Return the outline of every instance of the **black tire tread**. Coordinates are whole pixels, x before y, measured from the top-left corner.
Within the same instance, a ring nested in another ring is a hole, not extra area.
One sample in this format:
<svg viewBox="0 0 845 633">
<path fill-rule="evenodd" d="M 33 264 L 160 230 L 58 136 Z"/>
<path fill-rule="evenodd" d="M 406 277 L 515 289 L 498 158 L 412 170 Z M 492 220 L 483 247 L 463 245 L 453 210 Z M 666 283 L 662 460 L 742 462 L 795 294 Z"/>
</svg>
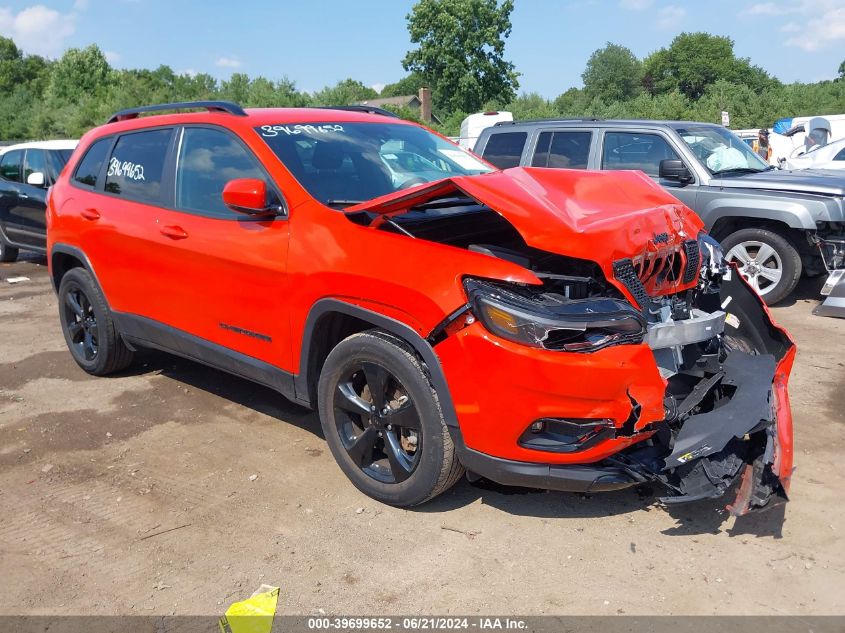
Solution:
<svg viewBox="0 0 845 633">
<path fill-rule="evenodd" d="M 369 332 L 361 333 L 380 338 L 393 344 L 401 350 L 411 364 L 417 369 L 428 384 L 440 416 L 441 429 L 443 436 L 444 458 L 442 468 L 436 484 L 432 491 L 420 504 L 428 501 L 448 490 L 459 481 L 465 471 L 457 456 L 457 451 L 445 421 L 437 392 L 434 388 L 421 360 L 411 346 L 399 337 L 383 331 L 378 330 Z"/>
<path fill-rule="evenodd" d="M 7 263 L 16 261 L 19 255 L 19 248 L 10 245 L 0 236 L 0 262 Z"/>
<path fill-rule="evenodd" d="M 440 402 L 436 391 L 433 387 L 423 363 L 410 345 L 399 337 L 382 330 L 375 329 L 352 334 L 341 342 L 345 344 L 366 343 L 374 339 L 378 340 L 369 344 L 382 345 L 386 342 L 397 350 L 404 358 L 408 365 L 416 371 L 431 391 L 432 398 L 439 416 L 442 436 L 443 454 L 443 461 L 435 483 L 423 498 L 405 506 L 415 506 L 426 502 L 443 493 L 451 487 L 460 479 L 464 472 L 463 467 L 459 461 L 456 449 L 442 413 Z"/>
<path fill-rule="evenodd" d="M 74 280 L 83 287 L 90 301 L 94 304 L 102 316 L 98 328 L 100 335 L 100 349 L 105 351 L 105 360 L 97 367 L 91 368 L 80 365 L 86 372 L 96 376 L 105 376 L 125 369 L 133 363 L 134 352 L 126 346 L 112 318 L 110 309 L 102 292 L 90 273 L 82 267 L 76 267 L 69 271 L 63 276 L 58 295 L 60 303 L 59 308 L 61 316 L 61 302 L 66 284 Z"/>
</svg>

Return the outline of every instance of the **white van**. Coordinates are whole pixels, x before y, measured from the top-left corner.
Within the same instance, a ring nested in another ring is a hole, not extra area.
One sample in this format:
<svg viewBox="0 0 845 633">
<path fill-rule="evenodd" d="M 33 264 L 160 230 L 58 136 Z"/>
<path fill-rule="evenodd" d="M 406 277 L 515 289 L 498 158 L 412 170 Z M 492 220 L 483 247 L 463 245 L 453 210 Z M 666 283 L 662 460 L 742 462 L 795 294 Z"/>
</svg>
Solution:
<svg viewBox="0 0 845 633">
<path fill-rule="evenodd" d="M 458 144 L 463 148 L 469 150 L 473 149 L 479 136 L 483 130 L 494 125 L 499 122 L 508 122 L 513 121 L 513 114 L 509 112 L 490 111 L 473 114 L 468 116 L 462 121 L 460 131 L 460 136 L 457 140 Z"/>
</svg>

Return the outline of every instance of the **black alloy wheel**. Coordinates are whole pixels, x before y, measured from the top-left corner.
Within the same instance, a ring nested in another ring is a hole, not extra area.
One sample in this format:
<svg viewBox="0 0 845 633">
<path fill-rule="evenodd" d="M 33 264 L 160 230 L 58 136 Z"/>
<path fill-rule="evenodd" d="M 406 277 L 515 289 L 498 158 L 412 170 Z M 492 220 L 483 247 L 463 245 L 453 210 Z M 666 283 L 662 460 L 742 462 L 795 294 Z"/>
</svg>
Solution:
<svg viewBox="0 0 845 633">
<path fill-rule="evenodd" d="M 317 393 L 317 402 L 323 434 L 334 458 L 343 472 L 360 491 L 381 502 L 400 507 L 410 507 L 426 502 L 454 485 L 464 472 L 438 397 L 426 368 L 411 346 L 403 339 L 381 330 L 374 329 L 351 335 L 339 342 L 328 355 L 321 369 Z"/>
<path fill-rule="evenodd" d="M 99 329 L 96 315 L 91 302 L 83 290 L 77 287 L 70 290 L 65 294 L 63 305 L 63 316 L 69 337 L 69 345 L 73 354 L 78 358 L 90 363 L 95 360 L 99 349 Z"/>
<path fill-rule="evenodd" d="M 337 383 L 334 400 L 334 417 L 341 444 L 355 464 L 366 474 L 379 482 L 391 484 L 403 482 L 413 473 L 419 462 L 422 451 L 422 440 L 420 415 L 407 390 L 396 377 L 384 367 L 374 362 L 364 361 L 354 364 L 343 378 Z"/>
</svg>

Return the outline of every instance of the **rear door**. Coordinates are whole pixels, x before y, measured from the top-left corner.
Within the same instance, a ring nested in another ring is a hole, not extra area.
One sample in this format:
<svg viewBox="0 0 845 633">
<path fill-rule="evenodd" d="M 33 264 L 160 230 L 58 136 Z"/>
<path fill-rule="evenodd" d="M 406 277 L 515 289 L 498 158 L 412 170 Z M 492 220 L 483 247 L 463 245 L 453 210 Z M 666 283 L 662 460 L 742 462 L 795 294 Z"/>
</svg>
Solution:
<svg viewBox="0 0 845 633">
<path fill-rule="evenodd" d="M 153 255 L 154 247 L 161 237 L 157 227 L 157 213 L 160 208 L 172 205 L 172 175 L 167 168 L 175 128 L 163 127 L 130 132 L 96 141 L 82 158 L 71 179 L 71 184 L 82 190 L 76 198 L 77 238 L 83 251 L 89 256 L 113 311 L 157 319 L 162 311 L 161 288 L 172 282 L 169 272 Z"/>
<path fill-rule="evenodd" d="M 590 158 L 593 147 L 597 144 L 594 130 L 577 128 L 579 129 L 552 129 L 540 131 L 534 144 L 529 165 L 536 167 L 574 169 L 587 169 L 590 165 Z"/>
</svg>

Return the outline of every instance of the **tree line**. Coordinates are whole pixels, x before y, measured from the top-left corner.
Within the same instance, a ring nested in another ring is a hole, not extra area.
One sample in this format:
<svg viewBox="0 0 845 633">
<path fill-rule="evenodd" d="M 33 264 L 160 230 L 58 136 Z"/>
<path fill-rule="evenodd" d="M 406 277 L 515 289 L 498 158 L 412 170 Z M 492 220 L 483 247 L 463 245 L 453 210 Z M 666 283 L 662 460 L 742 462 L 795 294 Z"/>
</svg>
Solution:
<svg viewBox="0 0 845 633">
<path fill-rule="evenodd" d="M 67 50 L 57 61 L 23 53 L 10 38 L 0 37 L 0 140 L 75 138 L 104 121 L 114 111 L 145 104 L 198 100 L 230 100 L 248 107 L 295 107 L 317 105 L 346 105 L 378 97 L 416 94 L 422 85 L 432 88 L 434 111 L 443 123 L 434 126 L 447 135 L 455 136 L 465 115 L 481 110 L 509 110 L 516 119 L 565 117 L 691 120 L 719 122 L 722 110 L 730 111 L 732 128 L 770 127 L 777 118 L 807 114 L 829 114 L 845 112 L 845 60 L 839 67 L 837 80 L 785 84 L 745 58 L 735 56 L 732 39 L 703 33 L 681 33 L 668 45 L 641 59 L 619 44 L 609 43 L 594 52 L 585 63 L 582 88 L 570 88 L 552 100 L 533 92 L 517 96 L 520 74 L 505 57 L 505 45 L 512 28 L 510 18 L 514 0 L 418 0 L 407 17 L 412 48 L 402 61 L 406 76 L 378 92 L 352 77 L 314 93 L 300 91 L 289 78 L 271 79 L 236 73 L 222 82 L 207 74 L 178 73 L 164 64 L 155 69 L 113 69 L 97 45 Z M 400 116 L 416 120 L 417 113 L 406 108 L 393 108 Z"/>
</svg>

